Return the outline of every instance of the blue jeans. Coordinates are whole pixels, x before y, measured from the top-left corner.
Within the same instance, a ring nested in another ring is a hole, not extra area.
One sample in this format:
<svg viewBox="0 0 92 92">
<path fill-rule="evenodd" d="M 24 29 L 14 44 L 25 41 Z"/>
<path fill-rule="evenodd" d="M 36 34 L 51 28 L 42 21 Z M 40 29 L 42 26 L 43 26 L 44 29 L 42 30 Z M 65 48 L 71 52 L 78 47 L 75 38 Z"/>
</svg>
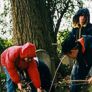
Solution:
<svg viewBox="0 0 92 92">
<path fill-rule="evenodd" d="M 90 68 L 85 66 L 81 66 L 78 64 L 74 64 L 71 74 L 71 80 L 84 80 L 88 74 Z M 80 92 L 81 88 L 81 86 L 82 86 L 84 85 L 79 85 L 75 82 L 72 82 L 70 86 L 70 92 Z"/>
<path fill-rule="evenodd" d="M 16 89 L 14 83 L 13 83 L 7 70 L 6 67 L 3 67 L 3 69 L 6 75 L 6 84 L 7 92 L 16 92 Z"/>
</svg>

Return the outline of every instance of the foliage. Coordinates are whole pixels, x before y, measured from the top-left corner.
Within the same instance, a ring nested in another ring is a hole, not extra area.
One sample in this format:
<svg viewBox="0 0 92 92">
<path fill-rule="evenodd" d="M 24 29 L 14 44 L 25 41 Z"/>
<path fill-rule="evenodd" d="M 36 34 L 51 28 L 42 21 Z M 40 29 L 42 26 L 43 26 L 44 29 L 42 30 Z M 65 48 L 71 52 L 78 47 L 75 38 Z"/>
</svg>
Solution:
<svg viewBox="0 0 92 92">
<path fill-rule="evenodd" d="M 6 49 L 8 47 L 12 45 L 12 40 L 7 40 L 0 38 L 0 53 L 2 53 L 2 51 Z"/>
<path fill-rule="evenodd" d="M 11 7 L 10 9 L 11 6 L 9 1 L 7 0 L 1 0 L 2 4 L 1 2 L 2 5 L 0 7 L 1 8 L 0 15 L 0 31 L 1 29 L 0 33 L 0 37 L 5 38 L 3 39 L 10 38 L 11 38 L 12 32 L 12 22 L 11 17 L 12 19 L 11 14 Z"/>
<path fill-rule="evenodd" d="M 4 73 L 0 73 L 0 92 L 6 92 L 6 85 L 5 87 L 6 79 L 6 75 Z"/>
<path fill-rule="evenodd" d="M 50 0 L 52 1 L 46 0 L 47 1 L 46 4 L 48 6 L 51 13 L 51 17 L 53 20 L 53 27 L 54 31 L 56 34 L 57 35 L 58 30 L 59 32 L 60 24 L 62 23 L 61 19 L 65 19 L 67 23 L 71 22 L 72 15 L 75 13 L 76 8 L 79 8 L 81 3 L 83 2 L 79 0 L 74 1 L 76 0 Z"/>
<path fill-rule="evenodd" d="M 64 40 L 68 35 L 69 34 L 69 30 L 67 29 L 62 30 L 64 31 L 59 31 L 57 35 L 57 41 L 58 47 L 57 45 L 57 50 L 59 57 L 61 54 L 61 49 L 62 49 L 61 45 Z"/>
<path fill-rule="evenodd" d="M 7 76 L 3 73 L 0 73 L 0 77 L 1 79 L 5 79 L 6 77 Z"/>
</svg>

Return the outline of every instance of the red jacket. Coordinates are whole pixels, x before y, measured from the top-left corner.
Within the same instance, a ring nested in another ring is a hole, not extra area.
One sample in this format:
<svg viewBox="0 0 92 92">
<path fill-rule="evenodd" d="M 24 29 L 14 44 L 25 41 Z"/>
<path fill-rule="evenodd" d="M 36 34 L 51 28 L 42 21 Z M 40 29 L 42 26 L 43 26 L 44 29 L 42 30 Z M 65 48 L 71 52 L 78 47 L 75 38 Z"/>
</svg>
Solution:
<svg viewBox="0 0 92 92">
<path fill-rule="evenodd" d="M 4 51 L 1 55 L 1 64 L 6 67 L 7 70 L 10 75 L 11 78 L 13 82 L 17 84 L 18 83 L 20 82 L 20 78 L 17 71 L 16 66 L 21 69 L 27 69 L 27 71 L 29 75 L 29 76 L 33 83 L 36 88 L 40 88 L 41 86 L 39 73 L 37 67 L 37 65 L 34 59 L 33 58 L 31 62 L 24 62 L 23 58 L 28 57 L 35 57 L 36 55 L 36 51 L 35 53 L 36 49 L 34 45 L 30 43 L 27 43 L 22 46 L 14 46 L 10 47 Z"/>
</svg>

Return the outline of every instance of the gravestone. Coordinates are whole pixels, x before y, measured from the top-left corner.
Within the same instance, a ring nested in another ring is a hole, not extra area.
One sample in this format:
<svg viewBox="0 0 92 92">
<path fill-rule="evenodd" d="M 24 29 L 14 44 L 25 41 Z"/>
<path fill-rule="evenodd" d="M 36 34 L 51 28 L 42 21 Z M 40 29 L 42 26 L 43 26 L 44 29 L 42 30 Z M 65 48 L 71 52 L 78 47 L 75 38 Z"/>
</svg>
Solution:
<svg viewBox="0 0 92 92">
<path fill-rule="evenodd" d="M 37 49 L 39 50 L 36 50 L 37 57 L 45 63 L 48 67 L 51 72 L 52 76 L 54 75 L 55 69 L 55 65 L 53 61 L 51 61 L 49 54 L 45 51 L 47 50 L 41 49 Z"/>
</svg>

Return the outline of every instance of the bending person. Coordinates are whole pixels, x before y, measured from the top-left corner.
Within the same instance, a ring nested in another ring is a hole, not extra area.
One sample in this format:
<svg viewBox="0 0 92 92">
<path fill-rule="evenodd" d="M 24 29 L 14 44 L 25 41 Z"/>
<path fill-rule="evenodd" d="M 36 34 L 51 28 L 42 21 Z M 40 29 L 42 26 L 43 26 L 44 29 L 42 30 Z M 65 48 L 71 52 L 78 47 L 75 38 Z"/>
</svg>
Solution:
<svg viewBox="0 0 92 92">
<path fill-rule="evenodd" d="M 41 92 L 41 84 L 40 77 L 37 66 L 36 61 L 35 62 L 34 58 L 36 55 L 36 48 L 34 44 L 28 42 L 28 43 L 25 44 L 21 46 L 13 46 L 6 49 L 1 55 L 1 63 L 4 69 L 6 76 L 7 79 L 6 80 L 7 92 L 16 92 L 15 86 L 13 85 L 17 84 L 18 88 L 21 90 L 22 90 L 22 86 L 21 79 L 18 73 L 19 69 L 18 71 L 19 68 L 22 72 L 22 70 L 26 70 L 29 76 L 30 80 L 32 80 L 33 84 L 37 90 L 37 92 Z"/>
</svg>

